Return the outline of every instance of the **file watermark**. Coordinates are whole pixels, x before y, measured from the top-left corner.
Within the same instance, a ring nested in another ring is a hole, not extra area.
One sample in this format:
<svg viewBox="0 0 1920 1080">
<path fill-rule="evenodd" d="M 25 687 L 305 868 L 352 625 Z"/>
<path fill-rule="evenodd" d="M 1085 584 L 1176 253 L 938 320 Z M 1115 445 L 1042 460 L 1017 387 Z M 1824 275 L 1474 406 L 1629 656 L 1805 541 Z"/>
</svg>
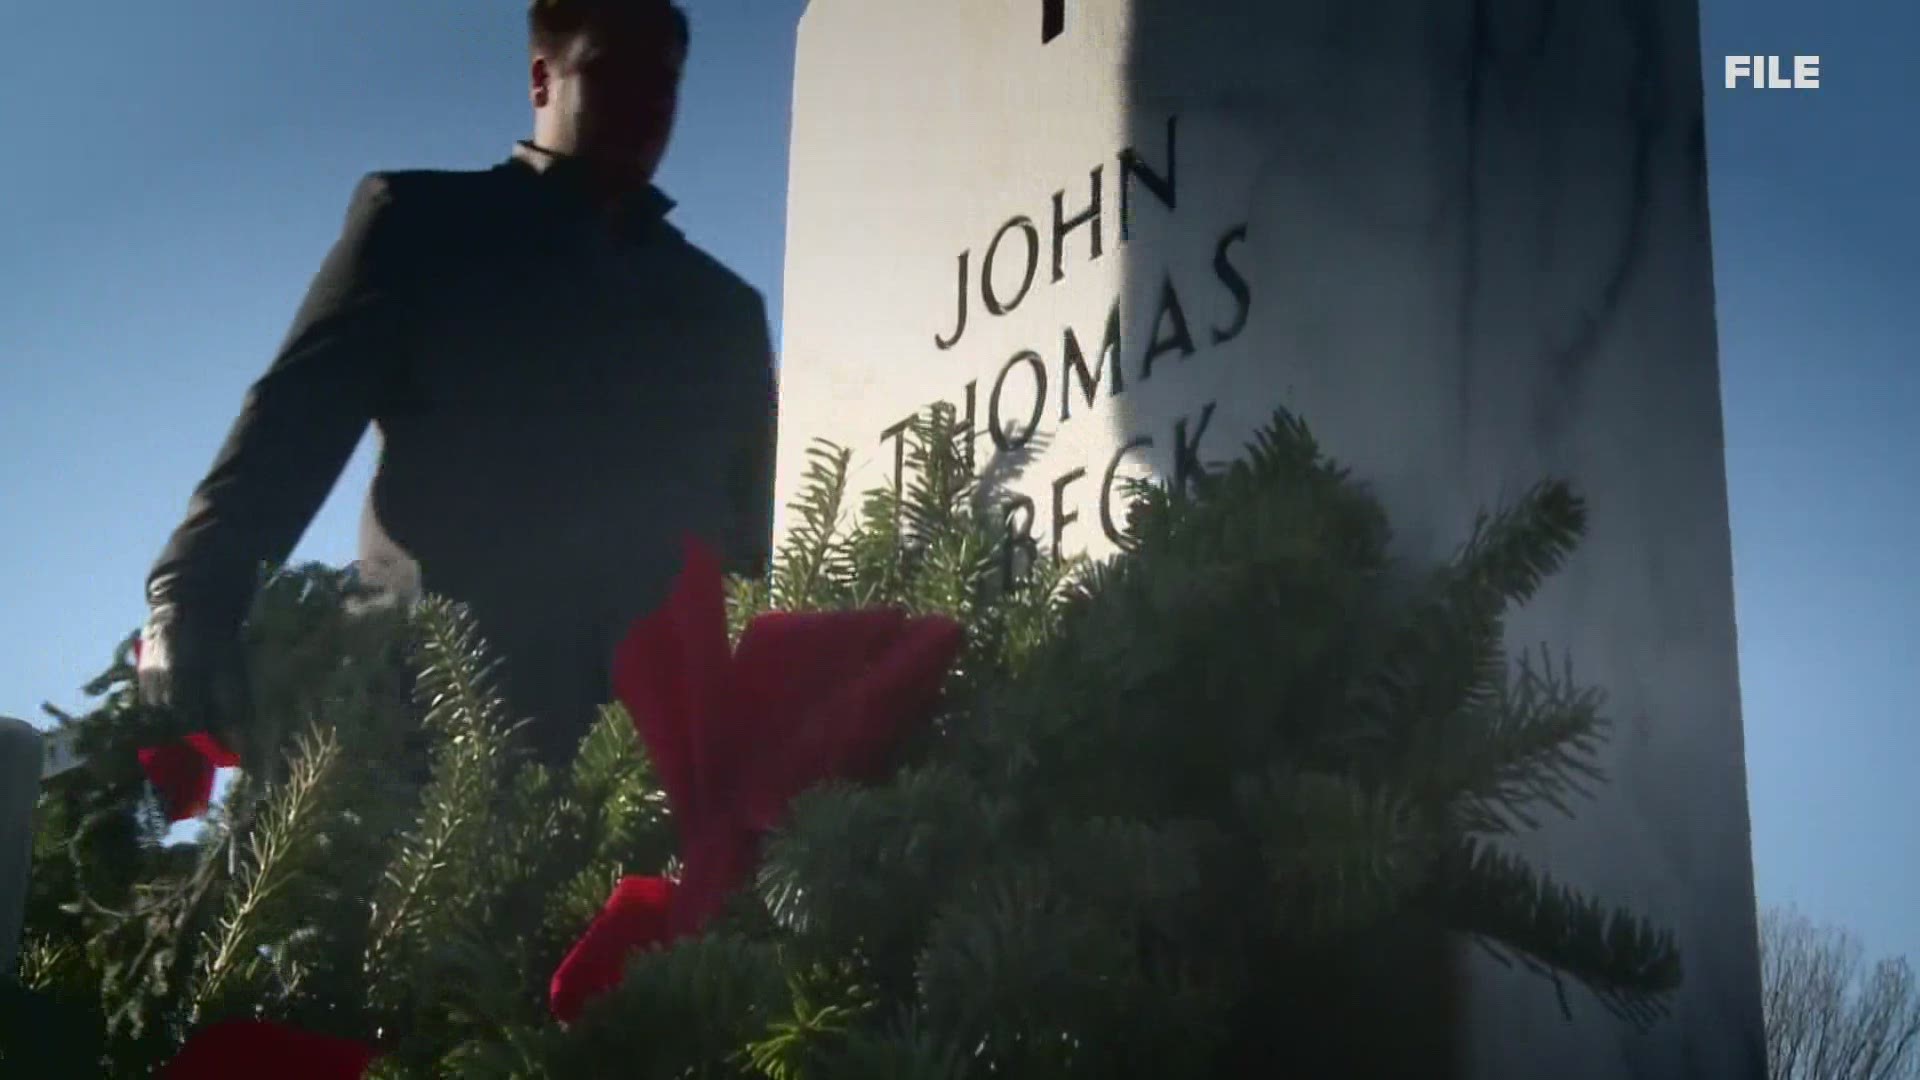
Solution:
<svg viewBox="0 0 1920 1080">
<path fill-rule="evenodd" d="M 1747 87 L 1758 89 L 1818 89 L 1820 74 L 1820 57 L 1816 55 L 1781 56 L 1777 55 L 1727 55 L 1725 59 L 1725 89 Z"/>
</svg>

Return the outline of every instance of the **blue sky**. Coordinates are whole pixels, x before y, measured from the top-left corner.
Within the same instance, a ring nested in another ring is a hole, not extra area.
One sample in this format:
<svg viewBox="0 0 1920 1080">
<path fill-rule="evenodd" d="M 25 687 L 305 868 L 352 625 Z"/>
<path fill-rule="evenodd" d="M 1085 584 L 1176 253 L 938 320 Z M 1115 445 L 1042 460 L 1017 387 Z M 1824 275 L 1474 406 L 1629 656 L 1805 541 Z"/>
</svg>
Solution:
<svg viewBox="0 0 1920 1080">
<path fill-rule="evenodd" d="M 141 579 L 229 424 L 240 395 L 276 346 L 361 173 L 386 166 L 477 167 L 497 161 L 527 128 L 520 4 L 262 4 L 254 0 L 103 1 L 85 5 L 28 5 L 9 13 L 14 91 L 0 100 L 11 148 L 0 189 L 0 507 L 0 713 L 41 721 L 39 702 L 81 706 L 78 688 L 141 615 Z M 1856 930 L 1872 952 L 1920 956 L 1920 573 L 1915 572 L 1920 456 L 1920 152 L 1911 118 L 1920 107 L 1920 77 L 1910 59 L 1920 20 L 1912 6 L 1853 0 L 1704 0 L 1709 156 L 1750 792 L 1759 896 Z M 661 181 L 681 202 L 676 222 L 765 291 L 778 327 L 792 33 L 802 0 L 691 0 L 695 34 L 681 130 Z M 1809 92 L 1720 89 L 1721 58 L 1728 52 L 1821 55 L 1822 88 Z M 364 447 L 295 557 L 347 562 L 370 461 Z"/>
</svg>

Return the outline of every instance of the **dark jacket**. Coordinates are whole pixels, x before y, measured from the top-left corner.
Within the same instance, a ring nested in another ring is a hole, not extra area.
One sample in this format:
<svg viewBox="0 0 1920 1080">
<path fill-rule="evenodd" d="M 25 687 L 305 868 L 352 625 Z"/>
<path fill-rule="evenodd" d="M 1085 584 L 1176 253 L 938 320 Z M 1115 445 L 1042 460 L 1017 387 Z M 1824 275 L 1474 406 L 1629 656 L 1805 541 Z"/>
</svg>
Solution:
<svg viewBox="0 0 1920 1080">
<path fill-rule="evenodd" d="M 381 439 L 379 463 L 363 512 L 359 550 L 363 577 L 408 597 L 429 592 L 468 603 L 505 665 L 505 689 L 517 714 L 537 719 L 536 740 L 558 754 L 571 744 L 609 694 L 610 651 L 629 622 L 661 601 L 679 564 L 681 535 L 691 530 L 716 545 L 733 571 L 760 572 L 770 553 L 776 391 L 764 303 L 758 293 L 663 220 L 672 202 L 651 188 L 629 200 L 617 229 L 584 198 L 572 165 L 524 145 L 488 171 L 392 171 L 365 176 L 353 194 L 343 233 L 321 267 L 272 366 L 249 390 L 239 417 L 148 580 L 152 600 L 170 599 L 220 626 L 237 625 L 250 601 L 258 563 L 284 561 L 331 488 L 370 421 Z"/>
</svg>

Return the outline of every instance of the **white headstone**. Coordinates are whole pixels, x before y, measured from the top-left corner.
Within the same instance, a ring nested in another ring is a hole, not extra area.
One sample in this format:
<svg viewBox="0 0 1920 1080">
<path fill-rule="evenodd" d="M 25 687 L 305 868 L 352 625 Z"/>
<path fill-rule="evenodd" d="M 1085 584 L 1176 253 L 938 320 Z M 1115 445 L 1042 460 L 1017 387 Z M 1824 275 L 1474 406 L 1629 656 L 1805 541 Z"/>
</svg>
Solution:
<svg viewBox="0 0 1920 1080">
<path fill-rule="evenodd" d="M 0 717 L 0 974 L 12 975 L 16 962 L 31 875 L 31 854 L 34 816 L 45 753 L 41 733 L 30 724 L 14 718 Z"/>
<path fill-rule="evenodd" d="M 1571 885 L 1643 912 L 1676 932 L 1687 977 L 1669 1022 L 1642 1036 L 1576 997 L 1572 1024 L 1538 981 L 1487 964 L 1473 968 L 1469 1072 L 1496 1077 L 1759 1076 L 1762 1068 L 1755 916 L 1734 634 L 1729 536 L 1706 197 L 1697 8 L 1691 0 L 874 0 L 813 0 L 800 23 L 794 104 L 782 352 L 780 503 L 796 494 L 808 441 L 823 435 L 856 450 L 856 492 L 893 478 L 897 424 L 937 400 L 974 413 L 980 458 L 1032 436 L 1033 461 L 1013 488 L 1030 498 L 1040 545 L 1107 553 L 1110 473 L 1174 477 L 1189 458 L 1226 459 L 1284 403 L 1386 500 L 1408 554 L 1444 557 L 1464 538 L 1474 515 L 1550 475 L 1569 478 L 1590 503 L 1590 535 L 1572 563 L 1513 624 L 1515 641 L 1568 650 L 1580 681 L 1605 689 L 1615 725 L 1603 798 L 1521 848 Z"/>
<path fill-rule="evenodd" d="M 76 747 L 76 736 L 79 729 L 76 725 L 64 725 L 41 733 L 44 747 L 44 761 L 41 772 L 41 781 L 46 780 L 80 766 L 83 762 Z"/>
</svg>

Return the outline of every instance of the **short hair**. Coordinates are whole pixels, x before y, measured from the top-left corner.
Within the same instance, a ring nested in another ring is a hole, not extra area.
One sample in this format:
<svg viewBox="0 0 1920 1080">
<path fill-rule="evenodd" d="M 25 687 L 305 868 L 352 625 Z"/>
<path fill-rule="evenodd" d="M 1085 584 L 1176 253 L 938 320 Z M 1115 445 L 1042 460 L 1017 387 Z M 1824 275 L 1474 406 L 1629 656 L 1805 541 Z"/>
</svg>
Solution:
<svg viewBox="0 0 1920 1080">
<path fill-rule="evenodd" d="M 660 6 L 662 0 L 530 0 L 528 11 L 529 51 L 551 54 L 558 54 L 570 40 L 606 18 L 641 12 L 643 8 Z M 676 3 L 666 3 L 666 7 L 679 45 L 684 49 L 690 47 L 690 24 L 685 10 Z"/>
</svg>

